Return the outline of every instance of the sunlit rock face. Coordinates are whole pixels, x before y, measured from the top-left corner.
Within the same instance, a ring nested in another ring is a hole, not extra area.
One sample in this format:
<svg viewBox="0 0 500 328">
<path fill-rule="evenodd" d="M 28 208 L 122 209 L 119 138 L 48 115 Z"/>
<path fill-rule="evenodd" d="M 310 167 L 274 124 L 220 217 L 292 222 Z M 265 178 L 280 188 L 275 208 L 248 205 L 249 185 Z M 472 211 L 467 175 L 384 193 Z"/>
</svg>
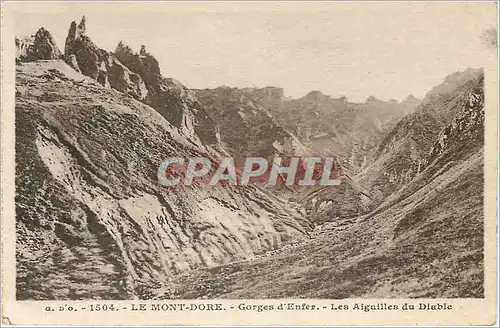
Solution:
<svg viewBox="0 0 500 328">
<path fill-rule="evenodd" d="M 140 76 L 145 83 L 148 93 L 144 102 L 154 108 L 164 117 L 187 136 L 191 138 L 199 139 L 203 144 L 210 145 L 217 145 L 220 141 L 219 129 L 217 125 L 210 117 L 203 106 L 201 106 L 194 93 L 179 82 L 173 79 L 164 77 L 161 73 L 158 62 L 155 57 L 147 52 L 144 44 L 138 53 L 134 53 L 129 47 L 120 42 L 117 47 L 114 53 L 117 58 L 129 69 Z"/>
</svg>

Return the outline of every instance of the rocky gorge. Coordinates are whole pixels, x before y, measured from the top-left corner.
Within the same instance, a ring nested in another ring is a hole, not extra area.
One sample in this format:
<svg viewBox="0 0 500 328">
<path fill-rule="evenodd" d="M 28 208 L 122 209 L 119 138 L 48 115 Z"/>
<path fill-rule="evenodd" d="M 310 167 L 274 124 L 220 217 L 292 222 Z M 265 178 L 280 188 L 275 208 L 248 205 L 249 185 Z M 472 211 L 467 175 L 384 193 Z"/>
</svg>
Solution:
<svg viewBox="0 0 500 328">
<path fill-rule="evenodd" d="M 483 229 L 484 74 L 481 69 L 469 69 L 449 75 L 420 101 L 411 95 L 404 101 L 383 101 L 370 96 L 363 104 L 313 91 L 299 99 L 285 98 L 280 87 L 191 89 L 162 73 L 163 67 L 143 46 L 137 53 L 120 41 L 113 52 L 99 48 L 87 33 L 85 16 L 79 23 L 71 22 L 62 53 L 49 32 L 42 27 L 31 37 L 16 40 L 16 220 L 17 298 L 21 300 L 84 299 L 260 298 L 447 297 L 482 297 L 484 292 Z M 342 185 L 295 190 L 272 189 L 259 186 L 208 186 L 201 181 L 187 188 L 174 189 L 158 185 L 157 168 L 165 156 L 192 156 L 209 158 L 288 155 L 303 156 L 318 154 L 334 157 L 342 172 Z"/>
</svg>

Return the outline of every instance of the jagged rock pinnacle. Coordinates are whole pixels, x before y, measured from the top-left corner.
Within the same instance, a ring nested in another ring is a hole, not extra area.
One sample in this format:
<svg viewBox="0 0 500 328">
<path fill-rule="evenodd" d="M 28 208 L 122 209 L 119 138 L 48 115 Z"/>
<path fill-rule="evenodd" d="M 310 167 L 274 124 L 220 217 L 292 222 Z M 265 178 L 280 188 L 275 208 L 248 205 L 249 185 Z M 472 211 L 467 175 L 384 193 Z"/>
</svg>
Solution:
<svg viewBox="0 0 500 328">
<path fill-rule="evenodd" d="M 84 34 L 85 34 L 86 30 L 86 20 L 85 15 L 83 15 L 81 20 L 78 26 L 78 29 L 79 35 Z"/>
<path fill-rule="evenodd" d="M 74 21 L 72 21 L 70 27 L 68 34 L 68 38 L 75 39 L 76 37 L 76 28 L 77 30 L 76 22 Z"/>
<path fill-rule="evenodd" d="M 119 61 L 114 54 L 100 48 L 92 42 L 89 36 L 85 34 L 86 30 L 86 19 L 84 15 L 78 25 L 73 21 L 71 24 L 65 45 L 65 61 L 69 66 L 96 81 L 100 84 L 107 88 L 112 88 L 129 95 L 134 98 L 140 100 L 144 99 L 147 93 L 146 85 L 139 75 L 132 72 Z M 123 43 L 120 43 L 118 49 L 123 49 Z"/>
<path fill-rule="evenodd" d="M 53 38 L 51 34 L 45 28 L 41 27 L 35 34 L 21 40 L 16 38 L 16 61 L 31 61 L 55 59 L 61 58 L 62 55 Z"/>
<path fill-rule="evenodd" d="M 159 86 L 161 83 L 161 74 L 158 61 L 150 54 L 146 50 L 145 45 L 141 45 L 139 53 L 134 53 L 129 46 L 126 45 L 122 42 L 120 42 L 117 47 L 114 54 L 117 56 L 118 60 L 126 66 L 133 72 L 140 75 L 145 82 L 149 90 L 153 93 L 159 90 Z"/>
</svg>

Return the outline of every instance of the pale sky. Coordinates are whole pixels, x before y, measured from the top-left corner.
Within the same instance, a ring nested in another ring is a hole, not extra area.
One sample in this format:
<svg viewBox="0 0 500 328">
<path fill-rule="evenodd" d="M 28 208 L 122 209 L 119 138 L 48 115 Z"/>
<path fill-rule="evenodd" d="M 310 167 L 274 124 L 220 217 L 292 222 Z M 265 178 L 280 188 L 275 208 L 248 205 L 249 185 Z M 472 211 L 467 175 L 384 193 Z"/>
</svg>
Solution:
<svg viewBox="0 0 500 328">
<path fill-rule="evenodd" d="M 238 87 L 260 87 L 272 85 L 284 88 L 286 96 L 299 97 L 315 89 L 334 97 L 345 95 L 352 101 L 363 101 L 372 94 L 380 99 L 405 99 L 410 93 L 421 99 L 430 88 L 440 83 L 446 75 L 469 67 L 478 68 L 495 59 L 495 52 L 487 48 L 481 39 L 483 31 L 496 25 L 496 6 L 494 2 L 485 3 L 419 2 L 410 3 L 394 2 L 329 2 L 306 2 L 248 2 L 131 3 L 8 3 L 16 8 L 15 32 L 18 37 L 33 34 L 41 25 L 52 33 L 60 49 L 64 52 L 64 41 L 72 20 L 79 21 L 84 13 L 87 19 L 87 34 L 99 47 L 113 51 L 120 40 L 137 51 L 142 43 L 158 59 L 163 76 L 175 78 L 190 88 L 213 88 L 223 85 Z"/>
</svg>

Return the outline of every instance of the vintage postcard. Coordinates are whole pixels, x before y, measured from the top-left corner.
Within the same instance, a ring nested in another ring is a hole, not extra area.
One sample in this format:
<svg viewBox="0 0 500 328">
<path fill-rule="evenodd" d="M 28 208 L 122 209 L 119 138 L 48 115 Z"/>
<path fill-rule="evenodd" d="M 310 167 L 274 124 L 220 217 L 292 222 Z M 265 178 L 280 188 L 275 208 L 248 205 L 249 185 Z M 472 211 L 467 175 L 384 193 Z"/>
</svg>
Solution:
<svg viewBox="0 0 500 328">
<path fill-rule="evenodd" d="M 400 325 L 453 326 L 498 324 L 497 172 L 498 132 L 498 11 L 496 2 L 386 2 L 264 1 L 122 2 L 4 1 L 2 5 L 1 217 L 2 249 L 2 325 L 120 325 L 275 326 Z"/>
</svg>

